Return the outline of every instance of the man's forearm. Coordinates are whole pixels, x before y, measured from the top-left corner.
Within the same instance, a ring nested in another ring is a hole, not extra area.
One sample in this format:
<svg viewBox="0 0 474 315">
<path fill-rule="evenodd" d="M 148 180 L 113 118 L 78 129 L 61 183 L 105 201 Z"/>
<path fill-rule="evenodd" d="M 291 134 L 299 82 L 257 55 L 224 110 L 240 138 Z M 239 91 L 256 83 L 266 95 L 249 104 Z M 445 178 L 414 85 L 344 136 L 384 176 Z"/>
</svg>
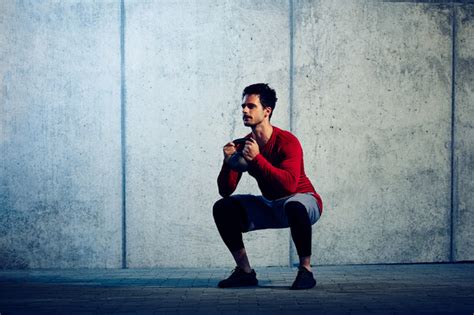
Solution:
<svg viewBox="0 0 474 315">
<path fill-rule="evenodd" d="M 220 173 L 219 173 L 217 181 L 219 193 L 222 197 L 227 197 L 231 195 L 235 190 L 239 181 L 241 176 L 238 172 L 234 171 L 225 163 L 223 163 Z"/>
</svg>

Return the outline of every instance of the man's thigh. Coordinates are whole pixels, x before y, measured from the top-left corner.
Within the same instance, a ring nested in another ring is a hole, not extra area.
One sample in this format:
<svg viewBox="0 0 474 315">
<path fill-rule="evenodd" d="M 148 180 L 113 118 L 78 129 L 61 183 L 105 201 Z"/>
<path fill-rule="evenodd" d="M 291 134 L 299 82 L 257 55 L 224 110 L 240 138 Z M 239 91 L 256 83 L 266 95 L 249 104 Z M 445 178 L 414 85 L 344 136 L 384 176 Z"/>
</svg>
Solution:
<svg viewBox="0 0 474 315">
<path fill-rule="evenodd" d="M 236 199 L 245 210 L 247 215 L 248 225 L 247 231 L 266 229 L 285 228 L 289 227 L 288 219 L 284 207 L 287 202 L 294 201 L 302 203 L 305 207 L 307 209 L 311 224 L 314 224 L 319 218 L 319 210 L 316 200 L 312 195 L 297 193 L 297 194 L 271 201 L 261 196 L 249 195 L 234 195 L 230 197 Z"/>
<path fill-rule="evenodd" d="M 316 199 L 312 194 L 306 193 L 298 193 L 289 197 L 282 201 L 283 205 L 283 212 L 285 205 L 289 202 L 298 202 L 302 204 L 306 208 L 311 225 L 315 224 L 319 220 L 320 216 L 319 206 L 318 205 Z M 281 202 L 279 199 L 274 202 Z"/>
</svg>

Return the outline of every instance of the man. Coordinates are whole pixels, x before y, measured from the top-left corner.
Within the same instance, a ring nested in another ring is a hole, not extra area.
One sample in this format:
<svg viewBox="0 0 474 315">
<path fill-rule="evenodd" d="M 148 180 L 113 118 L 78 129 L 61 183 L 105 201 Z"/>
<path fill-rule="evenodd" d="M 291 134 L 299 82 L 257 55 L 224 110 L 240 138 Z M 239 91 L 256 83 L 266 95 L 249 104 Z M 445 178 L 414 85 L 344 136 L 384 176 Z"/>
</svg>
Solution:
<svg viewBox="0 0 474 315">
<path fill-rule="evenodd" d="M 219 194 L 224 197 L 215 203 L 213 209 L 214 219 L 221 237 L 233 256 L 237 266 L 228 278 L 219 282 L 219 288 L 258 285 L 255 271 L 251 268 L 242 239 L 242 233 L 261 229 L 290 227 L 292 237 L 298 253 L 300 262 L 297 276 L 290 289 L 308 289 L 315 286 L 316 282 L 311 271 L 310 259 L 311 255 L 311 226 L 319 219 L 322 212 L 322 200 L 305 174 L 303 160 L 303 151 L 297 138 L 289 132 L 271 125 L 270 120 L 277 100 L 275 91 L 266 84 L 258 83 L 245 88 L 242 94 L 242 112 L 244 125 L 251 128 L 252 132 L 246 136 L 245 144 L 239 147 L 231 141 L 223 147 L 224 161 L 218 179 Z M 239 149 L 248 164 L 248 173 L 256 179 L 263 196 L 245 195 L 232 195 L 243 173 L 231 168 L 229 164 L 231 157 Z"/>
</svg>

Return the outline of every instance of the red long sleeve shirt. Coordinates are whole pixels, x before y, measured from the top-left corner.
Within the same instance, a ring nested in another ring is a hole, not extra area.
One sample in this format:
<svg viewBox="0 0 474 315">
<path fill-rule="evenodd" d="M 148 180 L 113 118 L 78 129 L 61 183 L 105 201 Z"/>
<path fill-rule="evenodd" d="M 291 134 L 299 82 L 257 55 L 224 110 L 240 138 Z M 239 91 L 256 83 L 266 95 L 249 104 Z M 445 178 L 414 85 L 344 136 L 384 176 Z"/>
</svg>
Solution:
<svg viewBox="0 0 474 315">
<path fill-rule="evenodd" d="M 281 198 L 297 193 L 311 193 L 316 199 L 321 213 L 323 207 L 321 198 L 314 188 L 304 171 L 303 153 L 301 145 L 296 137 L 289 132 L 273 126 L 273 131 L 269 140 L 254 159 L 249 162 L 248 173 L 256 179 L 263 196 L 269 200 L 273 200 Z M 219 192 L 222 197 L 230 196 L 234 192 L 241 177 L 242 173 L 233 170 L 224 162 L 218 177 L 218 184 Z"/>
</svg>

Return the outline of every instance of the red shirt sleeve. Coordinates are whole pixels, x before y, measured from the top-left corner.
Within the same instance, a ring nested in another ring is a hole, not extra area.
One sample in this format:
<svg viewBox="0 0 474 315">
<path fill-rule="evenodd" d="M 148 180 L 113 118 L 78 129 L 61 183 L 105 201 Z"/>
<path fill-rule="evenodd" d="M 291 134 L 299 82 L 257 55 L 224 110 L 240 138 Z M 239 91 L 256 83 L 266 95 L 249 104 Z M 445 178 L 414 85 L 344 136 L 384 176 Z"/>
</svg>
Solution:
<svg viewBox="0 0 474 315">
<path fill-rule="evenodd" d="M 233 170 L 225 163 L 223 163 L 220 173 L 219 173 L 217 181 L 219 193 L 222 197 L 227 197 L 231 195 L 235 190 L 240 179 L 243 174 Z"/>
<path fill-rule="evenodd" d="M 302 156 L 303 154 L 301 146 L 297 140 L 286 143 L 287 144 L 281 147 L 279 153 L 281 161 L 278 166 L 279 167 L 273 165 L 261 154 L 257 155 L 249 164 L 249 174 L 261 180 L 265 187 L 271 187 L 280 194 L 285 195 L 289 195 L 296 192 L 301 171 Z"/>
</svg>

